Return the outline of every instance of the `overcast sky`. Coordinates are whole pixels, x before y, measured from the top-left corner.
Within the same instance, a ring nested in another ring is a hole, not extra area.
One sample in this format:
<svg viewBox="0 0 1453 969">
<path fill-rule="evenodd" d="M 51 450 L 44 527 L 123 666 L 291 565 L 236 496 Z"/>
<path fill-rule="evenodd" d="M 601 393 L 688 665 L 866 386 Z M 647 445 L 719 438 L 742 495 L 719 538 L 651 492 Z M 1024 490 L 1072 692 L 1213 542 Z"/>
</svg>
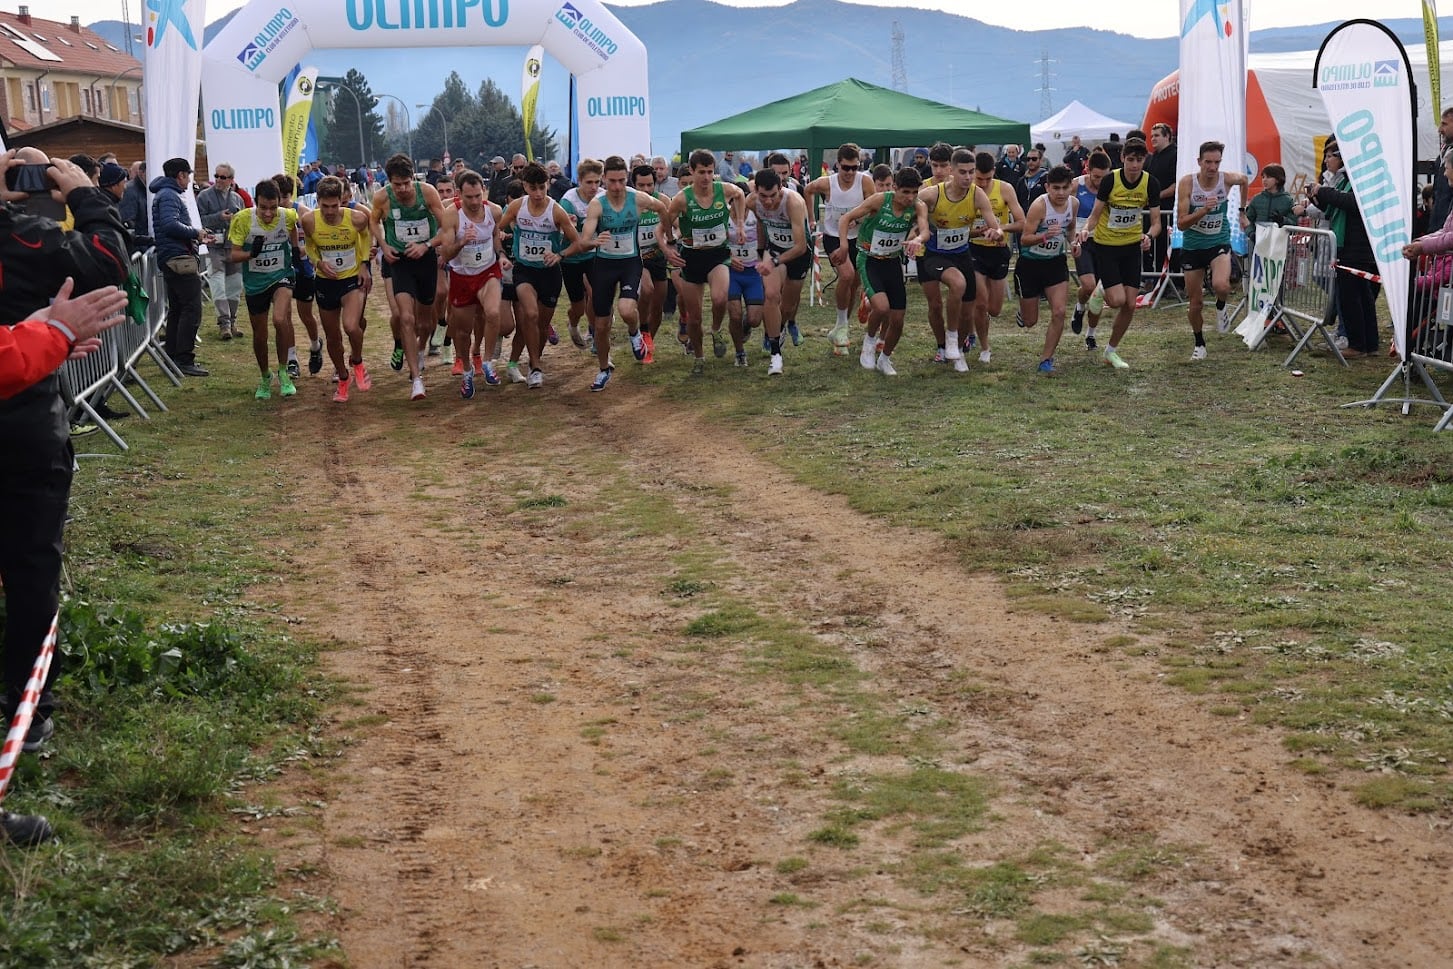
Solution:
<svg viewBox="0 0 1453 969">
<path fill-rule="evenodd" d="M 872 6 L 934 8 L 962 14 L 969 7 L 975 19 L 1012 28 L 1028 30 L 1055 27 L 1094 26 L 1143 37 L 1176 36 L 1179 4 L 1170 0 L 1115 0 L 1099 3 L 1088 0 L 1035 0 L 1031 3 L 969 3 L 965 0 L 873 0 Z M 1246 0 L 1253 29 L 1311 24 L 1365 16 L 1370 5 L 1366 0 Z M 72 15 L 80 15 L 82 23 L 121 19 L 122 0 L 28 0 L 32 15 L 66 23 Z M 1421 17 L 1421 4 L 1415 0 L 1397 0 L 1381 5 L 1381 12 L 1394 17 Z M 243 5 L 242 0 L 212 0 L 207 5 L 208 24 Z M 782 0 L 727 0 L 727 6 L 782 5 Z M 141 22 L 145 0 L 128 0 L 132 22 Z M 617 0 L 617 4 L 635 6 L 656 0 Z M 18 5 L 17 0 L 8 0 L 4 8 L 13 11 Z M 1444 0 L 1445 12 L 1453 12 L 1453 5 Z"/>
</svg>

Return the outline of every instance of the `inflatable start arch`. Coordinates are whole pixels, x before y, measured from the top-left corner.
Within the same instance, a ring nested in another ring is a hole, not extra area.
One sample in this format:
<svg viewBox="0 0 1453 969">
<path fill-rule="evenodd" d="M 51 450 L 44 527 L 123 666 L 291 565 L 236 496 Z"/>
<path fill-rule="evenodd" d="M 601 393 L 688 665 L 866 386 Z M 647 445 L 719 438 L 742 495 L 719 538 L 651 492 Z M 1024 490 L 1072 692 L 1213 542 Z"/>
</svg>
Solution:
<svg viewBox="0 0 1453 969">
<path fill-rule="evenodd" d="M 282 169 L 282 118 L 277 87 L 296 63 L 318 48 L 405 48 L 542 45 L 577 79 L 579 157 L 650 152 L 647 56 L 644 45 L 598 0 L 251 0 L 203 51 L 202 89 L 208 157 L 231 162 L 244 184 Z"/>
</svg>

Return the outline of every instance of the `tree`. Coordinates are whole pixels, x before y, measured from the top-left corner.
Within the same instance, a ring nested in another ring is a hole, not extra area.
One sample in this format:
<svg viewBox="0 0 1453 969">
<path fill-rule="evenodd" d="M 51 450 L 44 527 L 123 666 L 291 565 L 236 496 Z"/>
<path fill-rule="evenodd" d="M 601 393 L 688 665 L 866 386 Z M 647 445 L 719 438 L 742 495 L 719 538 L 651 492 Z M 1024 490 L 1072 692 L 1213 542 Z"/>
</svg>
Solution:
<svg viewBox="0 0 1453 969">
<path fill-rule="evenodd" d="M 349 69 L 339 85 L 349 90 L 345 91 L 329 87 L 320 89 L 329 95 L 330 105 L 325 113 L 328 123 L 320 141 L 324 162 L 330 165 L 339 162 L 354 164 L 382 159 L 387 145 L 382 116 L 377 112 L 378 99 L 372 93 L 367 79 L 355 69 Z M 362 142 L 363 158 L 359 159 L 360 145 L 360 130 L 358 112 L 360 106 L 364 112 L 362 120 Z"/>
<path fill-rule="evenodd" d="M 523 119 L 518 108 L 491 79 L 483 81 L 476 94 L 469 92 L 458 72 L 452 72 L 445 82 L 444 89 L 423 112 L 414 135 L 414 148 L 419 157 L 443 157 L 445 123 L 451 155 L 482 168 L 493 155 L 508 157 L 524 151 Z M 532 127 L 531 140 L 537 160 L 552 157 L 559 150 L 556 132 L 536 125 Z"/>
</svg>

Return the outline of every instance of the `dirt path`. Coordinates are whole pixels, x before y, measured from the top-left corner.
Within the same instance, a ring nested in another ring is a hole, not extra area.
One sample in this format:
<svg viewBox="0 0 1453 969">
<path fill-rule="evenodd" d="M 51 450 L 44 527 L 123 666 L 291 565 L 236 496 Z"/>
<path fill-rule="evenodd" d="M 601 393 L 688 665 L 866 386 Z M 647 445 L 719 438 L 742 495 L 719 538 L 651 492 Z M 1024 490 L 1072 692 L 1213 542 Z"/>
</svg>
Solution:
<svg viewBox="0 0 1453 969">
<path fill-rule="evenodd" d="M 331 923 L 354 967 L 1020 965 L 1034 946 L 1015 939 L 1013 922 L 980 916 L 913 888 L 902 875 L 906 838 L 870 827 L 855 851 L 813 844 L 840 778 L 904 766 L 904 757 L 855 755 L 833 740 L 834 701 L 781 679 L 750 675 L 751 648 L 728 637 L 700 644 L 682 634 L 697 608 L 668 591 L 675 563 L 701 556 L 721 595 L 756 604 L 847 653 L 869 676 L 864 688 L 885 708 L 948 721 L 946 766 L 992 780 L 991 820 L 955 848 L 968 865 L 984 865 L 1054 844 L 1071 863 L 1093 871 L 1114 845 L 1149 844 L 1156 871 L 1141 883 L 1154 926 L 1129 935 L 1189 951 L 1180 965 L 1447 966 L 1449 834 L 1439 824 L 1365 811 L 1326 781 L 1293 772 L 1275 733 L 1207 713 L 1191 696 L 1158 683 L 1157 665 L 1102 646 L 1120 628 L 1074 625 L 1013 610 L 994 580 L 962 574 L 936 537 L 889 527 L 792 481 L 719 427 L 675 411 L 650 390 L 619 379 L 602 395 L 585 394 L 585 366 L 573 353 L 552 387 L 537 396 L 510 386 L 472 403 L 435 399 L 412 418 L 363 398 L 341 418 L 305 402 L 288 440 L 301 488 L 337 513 L 291 552 L 315 579 L 284 590 L 286 608 L 344 644 L 328 657 L 333 671 L 357 686 L 356 707 L 339 715 L 354 742 L 318 793 L 327 801 L 320 827 L 281 846 L 289 858 L 316 862 L 342 910 Z M 407 439 L 399 424 L 412 419 L 432 450 Z M 376 395 L 400 390 L 381 378 Z"/>
</svg>

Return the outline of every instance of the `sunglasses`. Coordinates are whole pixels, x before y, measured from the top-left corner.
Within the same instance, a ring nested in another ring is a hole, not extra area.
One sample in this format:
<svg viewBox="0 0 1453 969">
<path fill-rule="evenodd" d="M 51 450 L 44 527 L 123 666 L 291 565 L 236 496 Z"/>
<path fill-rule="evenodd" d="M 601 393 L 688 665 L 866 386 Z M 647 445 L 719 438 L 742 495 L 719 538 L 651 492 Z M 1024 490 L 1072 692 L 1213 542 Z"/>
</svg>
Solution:
<svg viewBox="0 0 1453 969">
<path fill-rule="evenodd" d="M 230 180 L 235 177 L 230 175 L 224 175 L 219 173 L 214 175 L 214 180 Z"/>
<path fill-rule="evenodd" d="M 1040 161 L 1040 156 L 1027 156 L 1026 161 Z"/>
<path fill-rule="evenodd" d="M 856 164 L 849 165 L 847 164 L 839 164 L 839 170 L 844 171 L 858 171 L 861 167 Z"/>
</svg>

